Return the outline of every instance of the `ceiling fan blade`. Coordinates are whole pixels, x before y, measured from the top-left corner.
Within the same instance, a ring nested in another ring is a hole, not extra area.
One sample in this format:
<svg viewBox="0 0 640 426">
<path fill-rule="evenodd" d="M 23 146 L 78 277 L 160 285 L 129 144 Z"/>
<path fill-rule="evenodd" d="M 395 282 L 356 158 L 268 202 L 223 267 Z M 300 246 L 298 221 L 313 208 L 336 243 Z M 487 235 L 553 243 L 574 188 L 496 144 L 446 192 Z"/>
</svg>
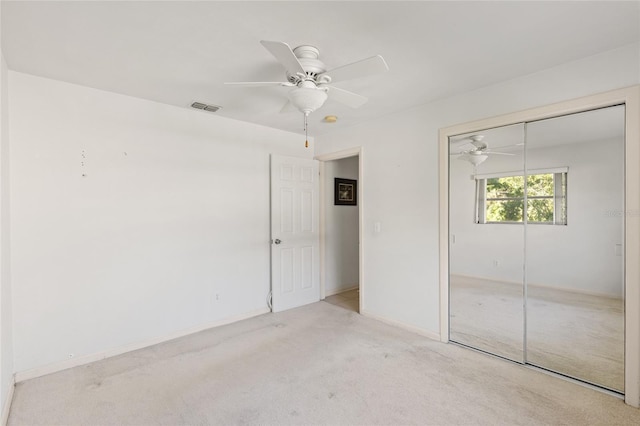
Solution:
<svg viewBox="0 0 640 426">
<path fill-rule="evenodd" d="M 464 141 L 459 141 L 457 142 L 451 142 L 449 148 L 450 146 L 450 153 L 453 154 L 459 154 L 470 151 L 475 150 L 475 146 L 469 143 L 465 143 Z"/>
<path fill-rule="evenodd" d="M 458 152 L 450 153 L 451 156 L 456 156 L 456 155 L 460 156 L 469 157 L 475 156 L 484 155 L 485 153 L 481 151 L 468 150 L 466 151 L 462 151 Z"/>
<path fill-rule="evenodd" d="M 277 86 L 285 86 L 287 87 L 294 86 L 294 84 L 287 82 L 226 82 L 225 85 L 230 85 L 251 86 L 256 87 Z"/>
<path fill-rule="evenodd" d="M 352 108 L 358 108 L 363 105 L 369 100 L 365 97 L 346 90 L 331 86 L 327 87 L 328 91 L 329 98 L 348 106 Z"/>
<path fill-rule="evenodd" d="M 284 66 L 288 73 L 295 76 L 298 73 L 305 74 L 305 70 L 289 46 L 283 42 L 262 40 L 260 43 Z"/>
<path fill-rule="evenodd" d="M 500 152 L 492 151 L 481 151 L 485 154 L 494 155 L 498 155 L 513 156 L 517 154 L 509 153 Z"/>
<path fill-rule="evenodd" d="M 318 76 L 326 75 L 330 76 L 332 82 L 348 80 L 374 74 L 381 73 L 388 71 L 389 69 L 385 61 L 382 56 L 377 55 L 370 58 L 336 68 L 325 72 Z"/>
</svg>

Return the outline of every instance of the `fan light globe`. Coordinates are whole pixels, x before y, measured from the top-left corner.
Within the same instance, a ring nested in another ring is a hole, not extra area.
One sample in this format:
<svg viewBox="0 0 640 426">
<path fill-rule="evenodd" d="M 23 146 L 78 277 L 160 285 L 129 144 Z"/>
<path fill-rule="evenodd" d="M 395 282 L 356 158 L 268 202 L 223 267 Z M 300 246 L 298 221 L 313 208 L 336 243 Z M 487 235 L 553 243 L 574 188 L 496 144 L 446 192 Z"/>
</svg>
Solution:
<svg viewBox="0 0 640 426">
<path fill-rule="evenodd" d="M 306 115 L 307 115 L 321 107 L 328 97 L 326 91 L 316 88 L 297 87 L 289 92 L 289 98 L 291 102 L 295 107 Z"/>
<path fill-rule="evenodd" d="M 472 164 L 473 166 L 477 166 L 485 161 L 488 157 L 488 155 L 481 154 L 479 155 L 475 154 L 477 155 L 471 155 L 467 156 L 466 160 Z"/>
</svg>

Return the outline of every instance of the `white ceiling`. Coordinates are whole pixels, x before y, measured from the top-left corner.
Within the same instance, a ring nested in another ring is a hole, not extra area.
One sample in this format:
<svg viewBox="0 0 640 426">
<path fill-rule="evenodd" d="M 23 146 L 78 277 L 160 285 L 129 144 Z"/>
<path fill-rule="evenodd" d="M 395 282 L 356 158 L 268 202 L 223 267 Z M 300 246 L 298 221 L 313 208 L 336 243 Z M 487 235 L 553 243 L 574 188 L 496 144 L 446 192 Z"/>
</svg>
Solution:
<svg viewBox="0 0 640 426">
<path fill-rule="evenodd" d="M 292 47 L 308 43 L 320 48 L 320 57 L 329 69 L 378 54 L 383 56 L 391 69 L 388 73 L 335 84 L 370 98 L 369 102 L 356 111 L 330 101 L 310 117 L 310 135 L 315 135 L 526 74 L 639 41 L 640 2 L 596 2 L 357 2 L 201 2 L 39 2 L 2 0 L 2 50 L 10 69 L 187 108 L 194 100 L 223 106 L 216 115 L 302 133 L 302 113 L 278 113 L 286 100 L 287 87 L 246 88 L 223 86 L 224 81 L 284 81 L 284 70 L 260 44 L 260 40 L 284 41 Z M 332 113 L 340 118 L 336 124 L 322 123 L 321 119 Z"/>
<path fill-rule="evenodd" d="M 613 141 L 624 144 L 625 120 L 625 109 L 623 105 L 609 107 L 535 122 L 527 124 L 527 145 L 529 149 L 569 144 L 598 142 L 608 143 Z"/>
</svg>

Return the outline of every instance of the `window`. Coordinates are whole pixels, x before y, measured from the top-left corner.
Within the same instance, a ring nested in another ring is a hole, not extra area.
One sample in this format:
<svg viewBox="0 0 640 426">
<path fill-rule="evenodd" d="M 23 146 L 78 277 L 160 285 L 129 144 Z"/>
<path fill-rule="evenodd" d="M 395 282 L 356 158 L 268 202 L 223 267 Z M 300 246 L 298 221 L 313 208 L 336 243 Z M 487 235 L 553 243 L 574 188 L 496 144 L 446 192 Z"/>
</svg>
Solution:
<svg viewBox="0 0 640 426">
<path fill-rule="evenodd" d="M 476 175 L 476 223 L 524 223 L 525 187 L 524 175 L 506 174 L 498 175 Z M 527 175 L 526 188 L 527 193 L 526 202 L 526 218 L 528 223 L 537 224 L 544 224 L 567 225 L 567 169 L 536 171 L 536 173 Z"/>
</svg>

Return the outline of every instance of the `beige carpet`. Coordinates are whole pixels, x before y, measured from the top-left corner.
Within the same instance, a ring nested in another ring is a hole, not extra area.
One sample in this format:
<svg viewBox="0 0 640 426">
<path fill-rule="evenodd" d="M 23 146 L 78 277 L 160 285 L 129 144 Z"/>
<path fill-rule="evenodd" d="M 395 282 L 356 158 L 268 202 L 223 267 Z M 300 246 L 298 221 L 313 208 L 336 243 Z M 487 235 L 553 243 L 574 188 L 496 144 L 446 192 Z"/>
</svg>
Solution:
<svg viewBox="0 0 640 426">
<path fill-rule="evenodd" d="M 527 362 L 563 374 L 621 392 L 624 391 L 624 305 L 622 300 L 551 289 L 542 287 L 530 286 L 528 291 L 527 314 Z M 452 276 L 450 297 L 451 311 L 450 327 L 452 340 L 518 361 L 523 361 L 523 304 L 522 287 L 510 284 L 459 276 Z"/>
<path fill-rule="evenodd" d="M 320 302 L 277 314 L 269 314 L 203 332 L 156 346 L 18 384 L 9 421 L 9 425 L 157 425 L 215 424 L 220 425 L 253 424 L 378 424 L 389 425 L 412 424 L 488 424 L 503 425 L 536 424 L 605 425 L 640 425 L 640 411 L 625 405 L 620 399 L 514 364 L 453 345 L 444 344 L 395 328 L 327 303 Z"/>
<path fill-rule="evenodd" d="M 452 275 L 450 279 L 450 339 L 463 344 L 519 362 L 523 362 L 524 358 L 523 348 L 524 336 L 523 291 L 521 287 L 472 278 Z"/>
</svg>

